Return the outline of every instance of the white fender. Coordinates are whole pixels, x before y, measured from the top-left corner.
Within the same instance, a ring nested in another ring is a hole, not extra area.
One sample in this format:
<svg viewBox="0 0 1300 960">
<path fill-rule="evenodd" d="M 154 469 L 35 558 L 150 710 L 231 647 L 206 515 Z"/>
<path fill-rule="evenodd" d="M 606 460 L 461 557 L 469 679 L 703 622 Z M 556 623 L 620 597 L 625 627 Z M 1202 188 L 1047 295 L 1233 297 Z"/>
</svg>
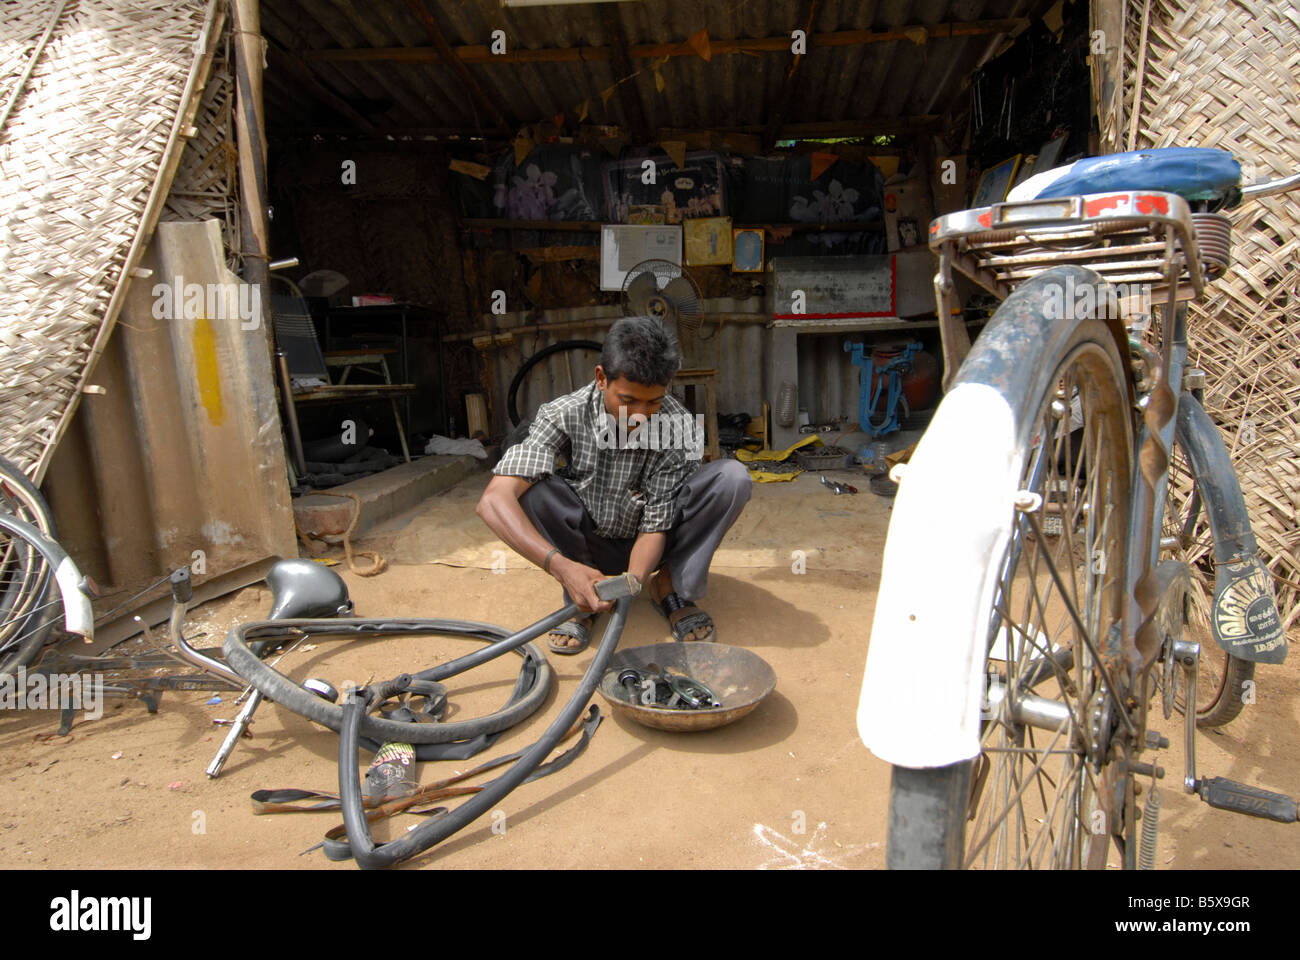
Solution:
<svg viewBox="0 0 1300 960">
<path fill-rule="evenodd" d="M 857 718 L 858 730 L 865 745 L 886 762 L 914 768 L 943 766 L 976 757 L 980 751 L 980 714 L 991 603 L 1000 571 L 996 568 L 1012 530 L 1024 455 L 1016 443 L 1015 417 L 1005 398 L 990 385 L 962 382 L 945 396 L 900 481 L 883 555 L 883 564 Z"/>
<path fill-rule="evenodd" d="M 69 633 L 83 637 L 88 643 L 94 639 L 94 615 L 90 598 L 81 590 L 82 576 L 72 560 L 64 555 L 55 570 L 55 579 L 62 596 L 65 614 L 65 629 Z"/>
</svg>

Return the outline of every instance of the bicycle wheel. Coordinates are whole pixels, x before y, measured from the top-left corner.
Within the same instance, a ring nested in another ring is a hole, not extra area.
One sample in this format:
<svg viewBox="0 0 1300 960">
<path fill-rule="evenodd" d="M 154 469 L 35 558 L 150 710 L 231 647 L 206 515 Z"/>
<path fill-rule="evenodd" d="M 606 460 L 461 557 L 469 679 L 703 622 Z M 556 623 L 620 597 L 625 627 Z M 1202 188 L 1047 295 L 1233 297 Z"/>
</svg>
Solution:
<svg viewBox="0 0 1300 960">
<path fill-rule="evenodd" d="M 44 557 L 20 536 L 0 529 L 0 673 L 9 673 L 32 662 L 51 632 L 61 604 L 49 602 L 57 593 L 52 574 Z M 0 457 L 0 511 L 31 524 L 48 537 L 53 538 L 54 526 L 49 508 L 39 491 L 19 468 L 7 459 Z"/>
<path fill-rule="evenodd" d="M 1221 726 L 1235 718 L 1243 708 L 1243 695 L 1255 673 L 1255 664 L 1230 655 L 1214 640 L 1210 623 L 1215 577 L 1213 537 L 1202 499 L 1198 494 L 1192 465 L 1181 442 L 1176 439 L 1172 452 L 1162 527 L 1162 541 L 1169 545 L 1168 556 L 1187 564 L 1191 573 L 1186 634 L 1200 643 L 1196 706 L 1197 725 L 1203 727 Z M 1170 683 L 1172 706 L 1181 713 L 1185 711 L 1185 690 L 1180 667 L 1162 673 L 1162 683 Z"/>
<path fill-rule="evenodd" d="M 507 393 L 507 411 L 512 425 L 517 427 L 522 420 L 517 405 L 517 397 L 520 387 L 534 367 L 554 354 L 572 350 L 586 350 L 598 353 L 602 350 L 602 343 L 589 340 L 565 340 L 550 345 L 538 351 L 522 364 L 512 380 Z M 530 412 L 530 417 L 534 414 Z"/>
<path fill-rule="evenodd" d="M 894 765 L 891 787 L 888 858 L 890 868 L 1105 867 L 1111 838 L 1132 842 L 1132 786 L 1119 759 L 1124 742 L 1111 736 L 1118 721 L 1102 664 L 1097 660 L 1122 612 L 1124 548 L 1128 531 L 1133 467 L 1133 432 L 1125 370 L 1113 336 L 1103 321 L 1090 319 L 1070 325 L 1044 317 L 1045 284 L 1059 283 L 1064 274 L 1055 269 L 1022 286 L 1002 307 L 966 362 L 957 381 L 981 383 L 1001 392 L 1018 420 L 1020 488 L 1042 498 L 1037 510 L 1017 514 L 1008 537 L 989 553 L 989 570 L 970 574 L 995 581 L 991 604 L 977 623 L 986 623 L 979 756 L 973 761 L 922 769 Z M 1007 373 L 1011 357 L 1019 373 Z"/>
</svg>

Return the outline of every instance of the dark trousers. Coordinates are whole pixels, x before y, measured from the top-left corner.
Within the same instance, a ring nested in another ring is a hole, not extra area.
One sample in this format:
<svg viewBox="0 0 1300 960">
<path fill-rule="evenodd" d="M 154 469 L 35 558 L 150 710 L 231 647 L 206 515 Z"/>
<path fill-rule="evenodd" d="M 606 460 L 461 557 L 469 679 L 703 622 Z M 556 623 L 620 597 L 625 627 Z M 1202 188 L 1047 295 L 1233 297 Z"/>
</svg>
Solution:
<svg viewBox="0 0 1300 960">
<path fill-rule="evenodd" d="M 668 532 L 664 556 L 659 565 L 670 570 L 675 591 L 683 600 L 698 600 L 706 595 L 708 569 L 718 546 L 749 500 L 752 482 L 747 469 L 736 460 L 722 460 L 705 463 L 684 482 L 678 492 L 672 528 Z M 534 484 L 519 498 L 520 505 L 537 530 L 568 558 L 612 576 L 626 571 L 635 538 L 605 538 L 596 533 L 592 519 L 575 491 L 560 478 L 552 476 Z"/>
</svg>

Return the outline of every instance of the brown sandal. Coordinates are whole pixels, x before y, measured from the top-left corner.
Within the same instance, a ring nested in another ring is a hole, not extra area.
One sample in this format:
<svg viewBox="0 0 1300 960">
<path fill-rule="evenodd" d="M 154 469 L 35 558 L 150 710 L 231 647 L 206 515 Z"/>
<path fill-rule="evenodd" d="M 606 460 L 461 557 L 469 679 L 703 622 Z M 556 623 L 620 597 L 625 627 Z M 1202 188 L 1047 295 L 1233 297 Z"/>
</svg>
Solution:
<svg viewBox="0 0 1300 960">
<path fill-rule="evenodd" d="M 548 638 L 548 647 L 552 652 L 563 655 L 571 655 L 580 653 L 589 647 L 591 639 L 591 632 L 590 627 L 594 620 L 594 616 L 580 618 L 576 617 L 565 622 L 552 629 Z M 557 635 L 574 638 L 580 641 L 578 645 L 559 644 L 552 638 Z"/>
<path fill-rule="evenodd" d="M 694 612 L 683 615 L 674 622 L 672 614 L 679 610 L 695 607 L 693 602 L 683 600 L 673 591 L 654 604 L 668 621 L 674 639 L 679 642 L 685 642 L 687 637 L 703 627 L 711 627 L 712 631 L 709 636 L 700 642 L 712 642 L 716 640 L 717 630 L 715 623 L 709 614 L 696 608 Z"/>
</svg>

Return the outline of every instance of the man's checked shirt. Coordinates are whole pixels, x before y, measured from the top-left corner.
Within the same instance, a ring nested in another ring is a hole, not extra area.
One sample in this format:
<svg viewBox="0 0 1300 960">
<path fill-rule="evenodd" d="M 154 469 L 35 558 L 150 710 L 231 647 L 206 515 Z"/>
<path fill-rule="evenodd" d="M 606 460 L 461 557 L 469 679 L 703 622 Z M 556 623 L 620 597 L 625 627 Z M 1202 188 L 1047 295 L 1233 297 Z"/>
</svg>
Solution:
<svg viewBox="0 0 1300 960">
<path fill-rule="evenodd" d="M 536 481 L 556 472 L 556 457 L 562 456 L 568 466 L 558 474 L 575 490 L 592 519 L 598 535 L 611 539 L 633 538 L 640 532 L 661 532 L 672 528 L 677 490 L 699 465 L 698 445 L 691 460 L 678 443 L 676 449 L 610 449 L 610 431 L 617 437 L 617 426 L 605 411 L 603 394 L 594 383 L 540 406 L 527 438 L 506 450 L 493 473 Z M 691 416 L 682 403 L 668 393 L 661 404 L 660 416 L 672 416 L 677 423 L 691 422 Z M 702 444 L 697 430 L 690 445 Z"/>
</svg>

